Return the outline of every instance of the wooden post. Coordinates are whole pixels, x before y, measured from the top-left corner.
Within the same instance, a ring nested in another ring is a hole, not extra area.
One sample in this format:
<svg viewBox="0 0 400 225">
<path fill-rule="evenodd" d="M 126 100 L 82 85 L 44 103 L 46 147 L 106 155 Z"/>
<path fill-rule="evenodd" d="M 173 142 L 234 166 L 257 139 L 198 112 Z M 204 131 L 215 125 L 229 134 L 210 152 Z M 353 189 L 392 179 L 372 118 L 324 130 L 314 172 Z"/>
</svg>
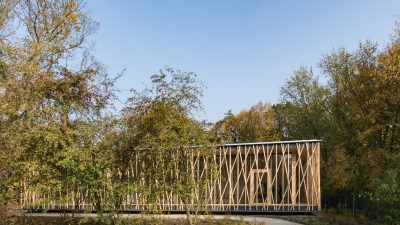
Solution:
<svg viewBox="0 0 400 225">
<path fill-rule="evenodd" d="M 249 203 L 251 207 L 254 203 L 254 197 L 255 199 L 254 192 L 255 192 L 254 187 L 254 171 L 252 170 L 250 170 L 250 199 Z"/>
<path fill-rule="evenodd" d="M 296 185 L 296 158 L 297 158 L 295 154 L 293 153 L 291 153 L 291 187 L 291 201 L 293 205 L 296 204 L 296 194 L 297 190 Z"/>
<path fill-rule="evenodd" d="M 320 142 L 318 142 L 317 145 L 317 175 L 318 184 L 316 185 L 318 185 L 317 190 L 318 188 L 317 195 L 318 193 L 317 199 L 318 197 L 318 210 L 321 211 L 321 194 L 320 177 Z"/>
<path fill-rule="evenodd" d="M 267 174 L 267 205 L 273 204 L 272 203 L 272 182 L 271 178 L 272 174 L 272 170 L 273 169 L 269 168 Z"/>
</svg>

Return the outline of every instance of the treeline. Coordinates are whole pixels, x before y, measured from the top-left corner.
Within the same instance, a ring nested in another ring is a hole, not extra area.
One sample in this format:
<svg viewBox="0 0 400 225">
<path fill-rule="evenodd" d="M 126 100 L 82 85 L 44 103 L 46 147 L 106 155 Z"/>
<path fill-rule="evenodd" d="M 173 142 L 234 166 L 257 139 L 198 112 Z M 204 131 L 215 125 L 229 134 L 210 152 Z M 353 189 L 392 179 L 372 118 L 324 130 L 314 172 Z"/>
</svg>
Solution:
<svg viewBox="0 0 400 225">
<path fill-rule="evenodd" d="M 107 210 L 119 209 L 128 193 L 139 193 L 151 210 L 157 210 L 158 197 L 162 193 L 171 192 L 185 204 L 190 224 L 195 224 L 190 215 L 193 210 L 199 210 L 204 188 L 211 174 L 194 175 L 187 158 L 195 156 L 206 160 L 212 153 L 209 134 L 206 130 L 208 124 L 194 120 L 191 115 L 202 109 L 201 99 L 203 88 L 194 73 L 187 73 L 167 67 L 158 74 L 151 76 L 151 86 L 140 91 L 133 91 L 125 106 L 118 115 L 111 113 L 116 98 L 114 85 L 117 78 L 111 78 L 102 65 L 92 54 L 90 36 L 98 29 L 98 23 L 91 19 L 85 6 L 85 0 L 6 0 L 0 2 L 0 194 L 0 201 L 5 204 L 13 203 L 25 207 L 53 204 L 57 208 L 76 208 L 82 204 L 84 209 Z M 138 158 L 137 150 L 146 150 L 140 159 L 144 166 L 132 169 L 133 161 Z M 3 210 L 0 203 L 0 218 Z"/>
<path fill-rule="evenodd" d="M 400 144 L 400 40 L 396 30 L 396 34 L 386 48 L 380 50 L 376 44 L 368 41 L 360 43 L 358 49 L 354 51 L 349 51 L 343 48 L 335 50 L 323 57 L 319 64 L 319 70 L 318 75 L 323 76 L 325 82 L 320 82 L 317 76 L 311 68 L 302 67 L 297 70 L 281 89 L 281 102 L 273 105 L 261 102 L 247 110 L 243 111 L 236 115 L 228 112 L 224 118 L 216 123 L 213 129 L 218 141 L 223 143 L 306 139 L 319 139 L 323 140 L 321 152 L 322 159 L 321 170 L 321 185 L 324 194 L 349 194 L 369 197 L 379 218 L 384 218 L 395 224 L 400 220 Z"/>
<path fill-rule="evenodd" d="M 306 67 L 299 68 L 281 89 L 281 102 L 276 104 L 260 103 L 236 115 L 228 112 L 225 118 L 213 124 L 194 120 L 192 116 L 202 108 L 201 100 L 203 87 L 194 73 L 188 73 L 167 67 L 151 77 L 151 86 L 141 91 L 133 91 L 125 106 L 118 115 L 112 114 L 111 109 L 116 98 L 115 79 L 109 76 L 103 66 L 92 54 L 90 36 L 98 29 L 98 23 L 91 19 L 83 1 L 69 0 L 2 0 L 0 4 L 0 191 L 5 202 L 11 202 L 21 198 L 21 188 L 39 191 L 54 187 L 64 193 L 80 193 L 83 186 L 89 192 L 97 209 L 101 209 L 106 203 L 118 207 L 121 202 L 122 193 L 132 181 L 126 173 L 129 169 L 135 149 L 151 149 L 148 154 L 149 166 L 144 172 L 149 179 L 148 183 L 159 183 L 160 179 L 166 184 L 148 194 L 150 200 L 159 192 L 167 189 L 176 192 L 186 202 L 191 201 L 190 193 L 199 186 L 190 174 L 185 173 L 184 153 L 172 156 L 168 150 L 186 146 L 205 146 L 197 149 L 198 154 L 209 154 L 207 145 L 226 143 L 305 139 L 322 139 L 322 188 L 325 193 L 343 192 L 369 195 L 381 205 L 395 205 L 399 202 L 400 166 L 400 40 L 397 30 L 387 47 L 380 49 L 373 42 L 362 42 L 354 52 L 341 48 L 333 51 L 322 58 L 317 73 Z M 159 169 L 160 165 L 175 169 L 176 174 L 167 178 Z M 113 194 L 106 200 L 101 192 L 111 184 Z M 320 82 L 317 75 L 324 77 L 324 82 Z"/>
<path fill-rule="evenodd" d="M 225 118 L 217 122 L 213 129 L 219 142 L 246 142 L 303 139 L 322 139 L 323 143 L 321 151 L 322 159 L 323 179 L 322 183 L 324 192 L 343 192 L 361 194 L 375 190 L 387 175 L 399 172 L 400 142 L 400 76 L 399 71 L 400 61 L 400 43 L 397 35 L 386 49 L 379 50 L 376 44 L 369 42 L 360 43 L 358 49 L 352 52 L 342 48 L 335 50 L 323 57 L 319 65 L 319 75 L 325 77 L 325 82 L 320 82 L 312 69 L 304 67 L 299 68 L 281 89 L 281 102 L 273 105 L 266 103 L 260 103 L 236 115 L 228 112 Z"/>
</svg>

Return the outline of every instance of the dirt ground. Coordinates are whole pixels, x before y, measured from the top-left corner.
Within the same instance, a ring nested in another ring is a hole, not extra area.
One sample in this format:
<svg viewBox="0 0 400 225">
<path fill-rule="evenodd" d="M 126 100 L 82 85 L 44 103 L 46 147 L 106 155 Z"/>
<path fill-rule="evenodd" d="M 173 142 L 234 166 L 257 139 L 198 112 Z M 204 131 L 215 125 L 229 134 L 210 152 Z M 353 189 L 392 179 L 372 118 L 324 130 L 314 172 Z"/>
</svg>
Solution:
<svg viewBox="0 0 400 225">
<path fill-rule="evenodd" d="M 186 225 L 188 224 L 187 220 L 183 219 L 161 219 L 157 218 L 151 219 L 113 219 L 108 217 L 90 218 L 67 218 L 39 217 L 17 217 L 13 218 L 9 218 L 9 220 L 0 222 L 1 225 L 5 224 L 22 225 L 72 225 L 76 224 L 83 225 Z M 202 220 L 196 225 L 254 225 L 258 223 L 255 223 L 225 219 L 219 220 L 221 219 L 215 220 L 209 219 L 211 220 Z"/>
</svg>

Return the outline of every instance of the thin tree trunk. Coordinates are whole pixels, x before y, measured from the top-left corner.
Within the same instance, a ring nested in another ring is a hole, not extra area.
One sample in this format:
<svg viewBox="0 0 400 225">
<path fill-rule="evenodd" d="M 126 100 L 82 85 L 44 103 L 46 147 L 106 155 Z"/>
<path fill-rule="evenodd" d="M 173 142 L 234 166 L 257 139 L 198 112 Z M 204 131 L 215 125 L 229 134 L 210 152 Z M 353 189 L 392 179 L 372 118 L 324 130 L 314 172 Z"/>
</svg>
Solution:
<svg viewBox="0 0 400 225">
<path fill-rule="evenodd" d="M 188 201 L 187 201 L 185 205 L 186 205 L 186 209 L 187 219 L 190 225 L 194 225 L 192 219 L 191 213 L 190 211 L 190 207 Z"/>
</svg>

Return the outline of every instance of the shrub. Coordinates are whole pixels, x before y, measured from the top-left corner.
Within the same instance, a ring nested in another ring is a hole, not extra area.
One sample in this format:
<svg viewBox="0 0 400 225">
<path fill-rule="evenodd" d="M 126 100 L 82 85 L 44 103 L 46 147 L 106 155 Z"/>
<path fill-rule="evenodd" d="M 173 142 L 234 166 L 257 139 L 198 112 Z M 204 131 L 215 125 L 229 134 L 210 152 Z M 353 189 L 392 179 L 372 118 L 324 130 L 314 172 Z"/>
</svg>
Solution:
<svg viewBox="0 0 400 225">
<path fill-rule="evenodd" d="M 377 220 L 385 224 L 393 224 L 397 225 L 400 224 L 400 193 L 399 176 L 398 172 L 390 171 L 387 175 L 385 179 L 381 181 L 377 188 L 375 192 L 371 194 L 371 201 L 374 206 L 374 210 L 376 210 Z"/>
</svg>

